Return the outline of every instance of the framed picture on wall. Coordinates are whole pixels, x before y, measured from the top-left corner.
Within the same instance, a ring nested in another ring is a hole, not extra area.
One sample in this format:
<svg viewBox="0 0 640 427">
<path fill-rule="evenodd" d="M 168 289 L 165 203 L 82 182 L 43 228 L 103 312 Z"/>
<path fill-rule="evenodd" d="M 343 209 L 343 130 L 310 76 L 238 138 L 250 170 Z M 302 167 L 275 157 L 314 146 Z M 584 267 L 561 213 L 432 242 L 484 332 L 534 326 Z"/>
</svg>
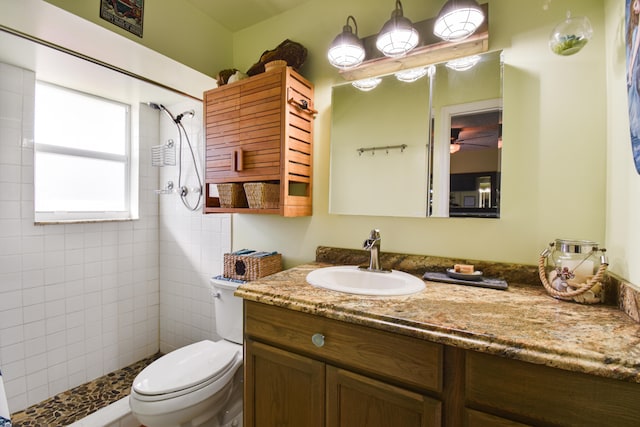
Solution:
<svg viewBox="0 0 640 427">
<path fill-rule="evenodd" d="M 639 20 L 640 14 L 640 0 L 626 0 L 626 48 L 627 82 L 628 100 L 631 146 L 633 158 L 637 172 L 640 174 L 640 48 Z"/>
<path fill-rule="evenodd" d="M 144 0 L 100 0 L 100 17 L 142 38 L 143 30 L 143 22 Z"/>
</svg>

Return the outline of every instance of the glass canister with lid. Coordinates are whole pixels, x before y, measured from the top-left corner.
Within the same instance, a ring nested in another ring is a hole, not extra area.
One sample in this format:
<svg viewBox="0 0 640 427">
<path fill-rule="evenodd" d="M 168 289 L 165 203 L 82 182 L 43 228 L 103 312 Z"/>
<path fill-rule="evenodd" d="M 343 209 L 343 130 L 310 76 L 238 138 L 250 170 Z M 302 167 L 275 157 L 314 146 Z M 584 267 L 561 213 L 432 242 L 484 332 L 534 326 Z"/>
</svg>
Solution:
<svg viewBox="0 0 640 427">
<path fill-rule="evenodd" d="M 600 248 L 597 242 L 585 240 L 563 239 L 556 239 L 542 252 L 539 262 L 539 276 L 545 288 L 549 294 L 557 298 L 587 304 L 594 304 L 604 302 L 605 293 L 602 281 L 608 264 L 607 258 L 605 254 L 606 249 Z"/>
</svg>

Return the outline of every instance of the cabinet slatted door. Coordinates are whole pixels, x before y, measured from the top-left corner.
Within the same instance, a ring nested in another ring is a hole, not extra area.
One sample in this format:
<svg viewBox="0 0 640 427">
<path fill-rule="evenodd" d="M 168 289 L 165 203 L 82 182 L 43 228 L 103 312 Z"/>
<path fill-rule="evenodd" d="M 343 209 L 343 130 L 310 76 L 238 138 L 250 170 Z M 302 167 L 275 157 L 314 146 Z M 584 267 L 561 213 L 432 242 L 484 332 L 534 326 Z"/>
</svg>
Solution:
<svg viewBox="0 0 640 427">
<path fill-rule="evenodd" d="M 441 403 L 431 398 L 348 371 L 327 365 L 327 427 L 388 427 L 392 426 L 413 427 L 435 427 L 441 425 Z"/>
<path fill-rule="evenodd" d="M 313 85 L 289 67 L 281 67 L 205 92 L 204 97 L 206 116 L 206 160 L 205 183 L 206 199 L 205 213 L 224 212 L 274 213 L 286 216 L 300 216 L 311 215 L 313 130 L 314 112 L 311 108 L 313 101 Z M 218 200 L 210 195 L 210 185 L 221 183 L 261 182 L 278 183 L 280 192 L 280 209 L 249 209 L 219 208 Z"/>
<path fill-rule="evenodd" d="M 325 377 L 325 366 L 322 362 L 249 340 L 245 344 L 245 382 L 244 425 L 250 427 L 323 427 L 325 423 L 324 413 Z"/>
</svg>

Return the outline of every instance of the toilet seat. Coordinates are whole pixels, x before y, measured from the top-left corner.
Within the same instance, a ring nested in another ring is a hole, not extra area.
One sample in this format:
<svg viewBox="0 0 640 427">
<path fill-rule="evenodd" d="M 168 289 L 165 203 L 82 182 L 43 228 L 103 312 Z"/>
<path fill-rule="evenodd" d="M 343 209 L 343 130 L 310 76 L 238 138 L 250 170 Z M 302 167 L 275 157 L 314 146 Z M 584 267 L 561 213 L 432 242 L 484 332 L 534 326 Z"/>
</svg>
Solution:
<svg viewBox="0 0 640 427">
<path fill-rule="evenodd" d="M 168 353 L 152 363 L 138 374 L 133 383 L 132 392 L 137 400 L 149 402 L 171 399 L 214 384 L 236 368 L 242 361 L 242 346 L 224 341 L 213 342 L 208 340 L 204 340 Z M 227 379 L 219 383 L 220 390 L 226 385 Z"/>
</svg>

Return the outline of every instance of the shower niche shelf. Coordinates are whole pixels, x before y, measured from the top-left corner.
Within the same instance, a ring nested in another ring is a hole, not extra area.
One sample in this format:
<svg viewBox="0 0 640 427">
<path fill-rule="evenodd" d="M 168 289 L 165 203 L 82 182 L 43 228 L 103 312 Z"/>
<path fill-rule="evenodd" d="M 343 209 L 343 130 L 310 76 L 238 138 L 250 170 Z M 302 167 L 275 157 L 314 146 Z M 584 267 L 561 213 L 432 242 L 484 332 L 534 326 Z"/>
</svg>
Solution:
<svg viewBox="0 0 640 427">
<path fill-rule="evenodd" d="M 316 112 L 312 109 L 314 88 L 310 82 L 289 67 L 284 66 L 204 92 L 206 145 L 205 200 L 204 213 L 258 213 L 282 215 L 288 217 L 312 215 L 313 122 Z M 228 207 L 221 207 L 215 189 L 217 184 L 266 182 L 279 184 L 280 196 L 279 208 L 260 209 Z"/>
</svg>

